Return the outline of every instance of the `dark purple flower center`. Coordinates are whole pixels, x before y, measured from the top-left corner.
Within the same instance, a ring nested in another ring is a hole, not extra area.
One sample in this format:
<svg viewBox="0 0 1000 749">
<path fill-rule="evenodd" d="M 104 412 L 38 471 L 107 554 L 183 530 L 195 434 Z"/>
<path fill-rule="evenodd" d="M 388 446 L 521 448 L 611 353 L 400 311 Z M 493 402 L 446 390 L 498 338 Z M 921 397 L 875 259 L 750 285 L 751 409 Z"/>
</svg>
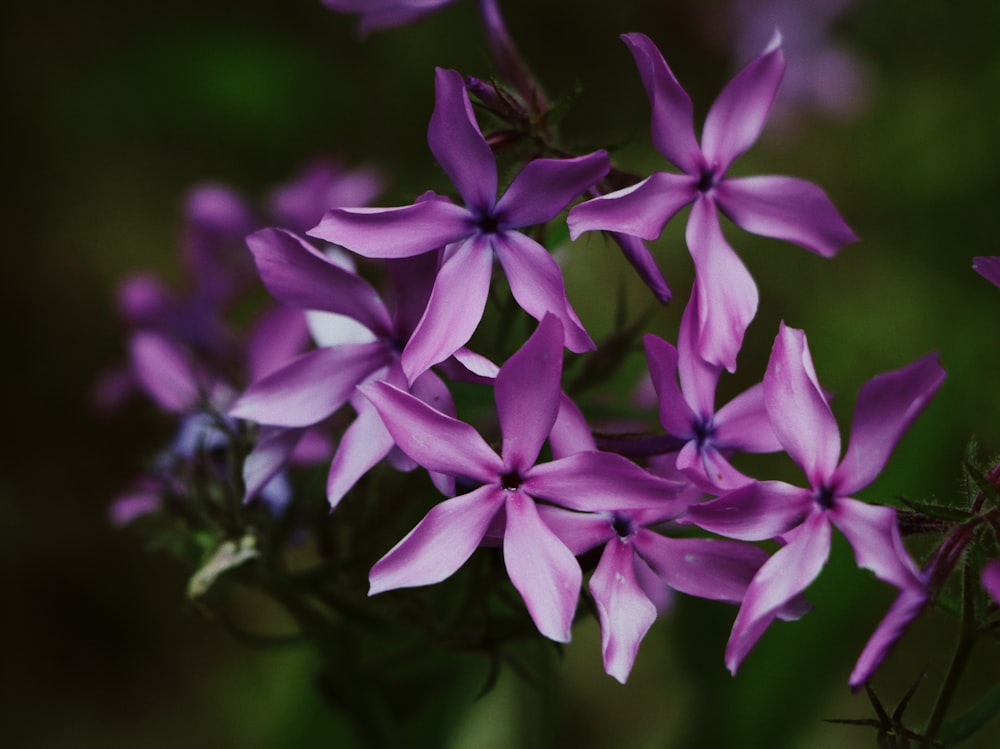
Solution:
<svg viewBox="0 0 1000 749">
<path fill-rule="evenodd" d="M 626 515 L 616 513 L 612 519 L 612 527 L 615 533 L 621 538 L 628 538 L 634 533 L 634 527 L 632 519 Z"/>
<path fill-rule="evenodd" d="M 517 471 L 510 471 L 500 476 L 500 482 L 503 489 L 509 491 L 514 491 L 518 489 L 521 484 L 522 479 Z"/>
<path fill-rule="evenodd" d="M 828 510 L 832 508 L 835 497 L 835 493 L 831 487 L 823 485 L 816 492 L 814 496 L 815 500 L 821 508 Z"/>
<path fill-rule="evenodd" d="M 716 430 L 711 418 L 699 418 L 693 425 L 693 430 L 698 448 L 702 448 L 710 442 Z"/>
<path fill-rule="evenodd" d="M 697 190 L 702 193 L 706 193 L 715 187 L 718 182 L 718 177 L 714 169 L 707 167 L 702 169 L 697 186 Z"/>
<path fill-rule="evenodd" d="M 482 233 L 491 234 L 496 233 L 498 229 L 498 221 L 495 217 L 487 215 L 479 219 L 479 228 Z"/>
</svg>

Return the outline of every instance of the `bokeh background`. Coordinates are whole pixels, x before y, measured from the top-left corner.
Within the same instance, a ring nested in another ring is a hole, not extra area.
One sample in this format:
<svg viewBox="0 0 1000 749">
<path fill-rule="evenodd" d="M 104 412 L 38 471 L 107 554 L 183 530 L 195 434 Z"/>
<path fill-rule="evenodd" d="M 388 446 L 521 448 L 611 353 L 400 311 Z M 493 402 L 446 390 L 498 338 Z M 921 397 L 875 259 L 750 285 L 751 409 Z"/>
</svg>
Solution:
<svg viewBox="0 0 1000 749">
<path fill-rule="evenodd" d="M 464 0 L 412 27 L 357 38 L 353 19 L 329 13 L 317 0 L 188 0 L 139 6 L 123 0 L 57 1 L 8 7 L 2 29 L 5 165 L 3 306 L 3 448 L 0 452 L 0 643 L 0 744 L 11 747 L 300 747 L 353 745 L 349 724 L 326 709 L 313 689 L 311 652 L 256 653 L 238 644 L 185 603 L 186 570 L 107 522 L 107 504 L 170 432 L 169 425 L 141 404 L 109 420 L 91 408 L 91 390 L 100 373 L 124 356 L 123 330 L 114 313 L 114 286 L 129 271 L 149 269 L 175 279 L 180 209 L 187 189 L 206 181 L 226 183 L 254 200 L 319 154 L 337 154 L 351 166 L 377 165 L 391 180 L 384 205 L 401 204 L 426 189 L 447 187 L 425 143 L 436 65 L 485 76 L 490 69 L 473 3 Z M 801 8 L 836 10 L 820 37 L 796 39 L 794 21 L 785 28 L 789 69 L 821 65 L 820 103 L 784 110 L 738 172 L 792 174 L 821 183 L 863 240 L 831 260 L 726 228 L 761 287 L 762 311 L 749 332 L 740 370 L 759 378 L 779 320 L 807 329 L 818 370 L 846 430 L 856 389 L 869 377 L 936 349 L 950 377 L 865 497 L 954 495 L 965 444 L 974 433 L 986 454 L 1000 451 L 997 328 L 1000 292 L 970 270 L 973 256 L 1000 254 L 995 226 L 1000 215 L 1000 5 L 979 0 L 863 0 L 831 3 L 806 1 Z M 449 700 L 438 719 L 455 721 L 452 747 L 811 747 L 875 744 L 863 729 L 822 723 L 823 718 L 867 717 L 867 702 L 845 687 L 853 660 L 891 599 L 891 592 L 855 567 L 843 543 L 810 594 L 817 610 L 798 623 L 773 626 L 734 681 L 723 669 L 722 652 L 734 610 L 689 600 L 649 634 L 628 687 L 602 674 L 597 627 L 583 625 L 540 691 L 505 673 L 494 691 L 477 701 L 479 665 L 470 663 L 468 683 L 427 683 Z M 702 115 L 734 69 L 767 41 L 761 2 L 506 0 L 501 6 L 524 55 L 552 95 L 583 84 L 563 132 L 582 147 L 616 145 L 619 161 L 642 174 L 665 166 L 648 144 L 648 105 L 620 33 L 643 30 L 657 42 Z M 628 289 L 631 313 L 644 311 L 650 299 L 614 250 L 595 238 L 568 248 L 570 294 L 585 323 L 599 334 L 610 329 L 608 278 Z M 945 665 L 954 631 L 946 619 L 920 621 L 874 682 L 889 703 L 925 668 L 932 684 Z M 675 225 L 655 249 L 679 302 L 656 318 L 664 331 L 675 327 L 693 272 Z M 1000 673 L 998 648 L 983 645 L 958 699 L 965 706 Z M 1000 734 L 996 721 L 968 746 L 994 747 Z M 915 698 L 914 715 L 924 715 L 934 690 L 925 688 Z"/>
</svg>

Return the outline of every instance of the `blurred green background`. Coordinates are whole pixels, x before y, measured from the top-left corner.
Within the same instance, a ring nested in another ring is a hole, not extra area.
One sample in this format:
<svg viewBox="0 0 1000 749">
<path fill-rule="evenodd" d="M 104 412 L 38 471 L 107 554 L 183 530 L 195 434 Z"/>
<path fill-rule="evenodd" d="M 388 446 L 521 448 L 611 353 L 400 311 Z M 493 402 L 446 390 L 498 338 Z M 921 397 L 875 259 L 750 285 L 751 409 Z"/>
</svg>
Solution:
<svg viewBox="0 0 1000 749">
<path fill-rule="evenodd" d="M 113 313 L 113 289 L 124 274 L 143 267 L 177 279 L 178 213 L 186 190 L 203 181 L 221 181 L 256 199 L 321 153 L 341 155 L 349 165 L 376 164 L 391 178 L 385 205 L 405 203 L 427 188 L 448 188 L 425 145 L 435 65 L 486 76 L 490 69 L 473 3 L 465 0 L 412 27 L 356 38 L 353 19 L 329 13 L 315 0 L 178 0 L 163 6 L 108 0 L 85 3 L 54 2 L 9 7 L 3 25 L 6 258 L 2 283 L 4 439 L 0 472 L 0 584 L 3 589 L 0 744 L 12 747 L 299 747 L 352 745 L 348 724 L 326 711 L 312 688 L 311 653 L 259 654 L 238 645 L 184 603 L 185 571 L 106 522 L 107 504 L 171 430 L 146 406 L 107 420 L 88 405 L 97 375 L 124 356 L 123 332 Z M 940 497 L 956 492 L 963 446 L 974 433 L 986 452 L 1000 452 L 999 291 L 970 270 L 973 256 L 1000 254 L 994 227 L 1000 212 L 1000 4 L 971 0 L 858 1 L 833 27 L 832 35 L 856 60 L 866 80 L 865 103 L 848 116 L 812 113 L 772 130 L 738 164 L 738 172 L 792 174 L 822 184 L 863 240 L 831 261 L 727 227 L 727 233 L 761 286 L 762 309 L 749 333 L 740 368 L 748 382 L 761 376 L 779 319 L 807 330 L 818 370 L 845 431 L 856 391 L 867 378 L 936 349 L 950 377 L 866 496 Z M 798 623 L 773 626 L 733 681 L 722 667 L 722 653 L 734 611 L 724 606 L 686 600 L 647 636 L 628 687 L 603 675 L 595 623 L 582 626 L 540 693 L 506 673 L 493 693 L 475 701 L 484 666 L 470 662 L 464 680 L 426 686 L 448 692 L 457 747 L 780 747 L 873 746 L 872 738 L 859 728 L 823 724 L 823 717 L 867 717 L 867 703 L 845 687 L 853 660 L 892 598 L 891 592 L 854 567 L 849 549 L 842 543 L 810 595 L 817 610 Z M 641 174 L 666 166 L 649 145 L 647 102 L 620 33 L 643 30 L 657 42 L 702 115 L 734 69 L 728 43 L 741 24 L 722 2 L 508 0 L 501 4 L 512 32 L 537 75 L 555 96 L 580 81 L 584 91 L 564 123 L 565 135 L 585 148 L 621 143 L 620 161 Z M 568 249 L 570 296 L 589 328 L 608 332 L 607 278 L 624 284 L 636 315 L 650 300 L 612 247 L 588 238 Z M 891 703 L 925 667 L 931 684 L 951 652 L 951 624 L 933 617 L 917 626 L 875 681 Z M 663 331 L 675 327 L 692 273 L 677 221 L 655 249 L 679 302 L 656 318 Z M 958 700 L 964 706 L 999 672 L 1000 653 L 984 644 Z M 968 746 L 996 747 L 996 721 Z M 922 716 L 934 690 L 918 692 L 914 713 Z"/>
</svg>

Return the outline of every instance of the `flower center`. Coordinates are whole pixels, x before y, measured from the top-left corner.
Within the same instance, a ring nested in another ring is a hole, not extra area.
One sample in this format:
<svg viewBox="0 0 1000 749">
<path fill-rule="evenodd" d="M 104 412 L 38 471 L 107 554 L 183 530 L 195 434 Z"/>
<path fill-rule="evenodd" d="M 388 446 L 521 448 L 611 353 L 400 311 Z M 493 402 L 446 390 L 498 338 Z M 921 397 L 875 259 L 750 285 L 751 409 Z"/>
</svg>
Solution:
<svg viewBox="0 0 1000 749">
<path fill-rule="evenodd" d="M 498 222 L 496 218 L 492 216 L 483 216 L 479 222 L 479 228 L 482 233 L 491 234 L 496 233 L 498 229 Z"/>
<path fill-rule="evenodd" d="M 503 489 L 509 491 L 514 491 L 518 489 L 521 484 L 522 480 L 519 474 L 515 471 L 510 471 L 500 476 L 500 482 Z"/>
<path fill-rule="evenodd" d="M 621 538 L 627 538 L 632 535 L 634 529 L 632 519 L 625 515 L 616 513 L 612 519 L 612 527 L 616 534 Z"/>
<path fill-rule="evenodd" d="M 712 422 L 711 418 L 700 418 L 693 424 L 693 429 L 697 445 L 700 448 L 704 447 L 710 441 L 714 434 L 715 428 Z"/>
<path fill-rule="evenodd" d="M 825 485 L 820 487 L 814 496 L 815 500 L 823 510 L 828 510 L 832 508 L 834 502 L 835 496 L 833 489 L 830 487 Z"/>
<path fill-rule="evenodd" d="M 715 187 L 718 181 L 715 170 L 707 167 L 702 169 L 699 181 L 697 185 L 697 190 L 702 193 L 706 193 Z"/>
</svg>

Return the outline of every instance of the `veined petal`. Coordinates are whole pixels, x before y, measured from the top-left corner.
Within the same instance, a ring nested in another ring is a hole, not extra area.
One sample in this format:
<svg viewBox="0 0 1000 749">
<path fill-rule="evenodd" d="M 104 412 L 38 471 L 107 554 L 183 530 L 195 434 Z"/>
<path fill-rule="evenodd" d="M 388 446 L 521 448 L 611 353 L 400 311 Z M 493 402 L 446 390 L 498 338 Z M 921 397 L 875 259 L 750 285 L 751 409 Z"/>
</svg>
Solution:
<svg viewBox="0 0 1000 749">
<path fill-rule="evenodd" d="M 872 482 L 884 466 L 897 442 L 927 404 L 945 378 L 945 372 L 940 365 L 936 354 L 929 354 L 901 369 L 878 375 L 867 382 L 861 389 L 856 404 L 849 445 L 843 460 L 837 469 L 835 482 L 840 493 L 852 494 Z"/>
<path fill-rule="evenodd" d="M 689 538 L 669 538 L 643 528 L 636 536 L 634 542 L 637 552 L 649 563 L 653 570 L 674 589 L 692 596 L 740 604 L 752 578 L 768 558 L 766 551 L 749 544 L 719 539 Z"/>
<path fill-rule="evenodd" d="M 828 558 L 831 539 L 830 525 L 822 512 L 815 512 L 809 516 L 792 541 L 774 554 L 760 569 L 751 581 L 733 627 L 726 651 L 726 666 L 733 673 L 779 612 L 784 607 L 803 591 L 818 575 Z"/>
<path fill-rule="evenodd" d="M 868 680 L 884 659 L 890 650 L 905 632 L 912 621 L 920 614 L 927 602 L 928 596 L 925 590 L 921 588 L 903 589 L 867 642 L 849 678 L 849 685 L 852 690 L 857 690 Z"/>
<path fill-rule="evenodd" d="M 722 233 L 714 203 L 708 198 L 703 197 L 695 201 L 687 224 L 686 237 L 689 250 L 695 263 L 699 321 L 698 352 L 703 359 L 733 372 L 746 329 L 756 313 L 759 299 L 757 288 L 747 269 L 726 241 Z"/>
<path fill-rule="evenodd" d="M 437 411 L 409 393 L 385 382 L 376 382 L 359 388 L 380 413 L 383 422 L 397 445 L 412 459 L 429 470 L 495 484 L 503 470 L 502 461 L 472 426 Z"/>
<path fill-rule="evenodd" d="M 393 589 L 434 584 L 448 578 L 463 565 L 480 543 L 491 521 L 504 502 L 504 491 L 495 485 L 486 485 L 478 488 L 467 494 L 447 500 L 437 505 L 395 546 L 373 566 L 369 575 L 369 596 Z"/>
<path fill-rule="evenodd" d="M 359 479 L 386 456 L 395 444 L 374 406 L 362 397 L 353 402 L 357 409 L 357 416 L 344 433 L 338 445 L 330 466 L 326 487 L 327 497 L 331 510 L 337 507 L 340 501 Z"/>
<path fill-rule="evenodd" d="M 515 178 L 496 205 L 495 214 L 502 229 L 522 228 L 547 222 L 561 212 L 574 198 L 583 193 L 607 173 L 610 166 L 607 153 L 602 150 L 574 158 L 564 159 L 540 158 L 529 162 Z"/>
<path fill-rule="evenodd" d="M 310 426 L 327 417 L 347 402 L 355 387 L 378 369 L 387 365 L 389 355 L 381 341 L 361 344 L 347 344 L 337 347 L 316 349 L 293 359 L 287 365 L 252 384 L 238 399 L 229 411 L 230 415 L 262 424 L 292 427 Z"/>
<path fill-rule="evenodd" d="M 714 440 L 718 446 L 736 449 L 740 451 L 762 453 L 780 451 L 782 447 L 772 428 L 765 405 L 763 384 L 759 383 L 743 391 L 715 413 L 714 424 L 716 428 Z"/>
<path fill-rule="evenodd" d="M 603 452 L 582 452 L 554 461 L 534 466 L 522 476 L 522 489 L 532 496 L 551 501 L 564 507 L 581 511 L 610 512 L 619 510 L 663 508 L 666 513 L 673 511 L 680 515 L 687 503 L 677 499 L 678 494 L 685 484 L 653 476 L 622 456 Z"/>
<path fill-rule="evenodd" d="M 556 316 L 547 313 L 526 343 L 506 361 L 496 377 L 494 391 L 503 442 L 502 457 L 508 470 L 522 471 L 533 465 L 556 419 L 558 410 L 562 369 L 563 342 L 562 327 Z"/>
<path fill-rule="evenodd" d="M 477 124 L 463 77 L 457 71 L 437 68 L 435 80 L 435 106 L 428 129 L 428 143 L 436 159 L 453 182 L 468 207 L 475 212 L 492 209 L 497 199 L 497 172 L 495 159 Z"/>
<path fill-rule="evenodd" d="M 548 312 L 554 315 L 562 322 L 565 347 L 575 353 L 593 350 L 595 345 L 570 304 L 566 294 L 561 272 L 554 258 L 539 244 L 520 232 L 510 231 L 493 236 L 493 247 L 507 278 L 513 296 L 520 306 L 530 315 L 540 322 Z"/>
<path fill-rule="evenodd" d="M 688 175 L 658 172 L 634 185 L 592 199 L 573 207 L 567 218 L 571 238 L 576 239 L 585 231 L 606 230 L 651 240 L 658 238 L 667 222 L 682 208 L 694 200 L 697 194 L 697 178 Z"/>
<path fill-rule="evenodd" d="M 824 191 L 812 182 L 796 178 L 780 176 L 757 176 L 723 180 L 716 188 L 716 198 L 720 209 L 735 223 L 751 233 L 792 242 L 826 257 L 832 257 L 844 245 L 857 241 L 857 237 L 846 223 Z"/>
<path fill-rule="evenodd" d="M 657 617 L 657 609 L 643 591 L 637 579 L 634 562 L 634 553 L 632 545 L 614 537 L 606 544 L 600 560 L 589 582 L 589 587 L 596 605 L 601 627 L 603 662 L 606 672 L 621 683 L 625 683 L 634 663 L 640 643 Z"/>
<path fill-rule="evenodd" d="M 717 534 L 740 540 L 755 541 L 771 539 L 797 526 L 809 512 L 813 505 L 811 491 L 776 481 L 754 483 L 741 487 L 709 502 L 692 505 L 680 522 L 697 526 Z"/>
<path fill-rule="evenodd" d="M 292 233 L 277 229 L 264 229 L 247 237 L 247 245 L 253 254 L 262 281 L 272 295 L 284 304 L 304 310 L 320 310 L 347 316 L 359 322 L 377 335 L 384 337 L 391 333 L 391 322 L 388 312 L 374 288 L 359 276 L 333 263 L 321 253 Z"/>
<path fill-rule="evenodd" d="M 643 339 L 650 375 L 658 397 L 660 423 L 669 434 L 684 439 L 690 439 L 694 437 L 692 426 L 697 418 L 679 389 L 677 378 L 678 352 L 673 345 L 652 334 L 646 334 Z"/>
<path fill-rule="evenodd" d="M 328 211 L 318 225 L 309 231 L 308 235 L 345 247 L 363 256 L 373 258 L 398 258 L 409 257 L 434 250 L 469 236 L 475 232 L 474 218 L 468 209 L 444 200 L 423 200 L 408 206 L 385 208 L 338 208 Z"/>
<path fill-rule="evenodd" d="M 870 505 L 851 498 L 838 497 L 829 511 L 830 519 L 846 538 L 854 550 L 858 566 L 872 571 L 876 577 L 901 589 L 923 587 L 921 574 L 904 546 L 898 526 L 895 509 L 889 507 Z"/>
<path fill-rule="evenodd" d="M 582 572 L 574 556 L 540 518 L 534 501 L 522 491 L 505 492 L 506 527 L 503 540 L 503 553 L 508 576 L 521 595 L 535 624 L 542 635 L 558 642 L 568 642 L 571 638 L 571 626 L 577 603 L 582 580 Z"/>
<path fill-rule="evenodd" d="M 704 157 L 710 166 L 719 174 L 723 173 L 735 158 L 749 148 L 757 139 L 767 118 L 783 74 L 785 65 L 780 43 L 780 35 L 776 33 L 763 53 L 749 62 L 726 86 L 712 105 L 706 118 L 701 141 Z"/>
<path fill-rule="evenodd" d="M 487 238 L 475 235 L 446 252 L 426 309 L 404 350 L 401 359 L 405 374 L 410 382 L 432 366 L 444 360 L 469 341 L 482 317 L 488 295 L 494 257 Z"/>
<path fill-rule="evenodd" d="M 788 327 L 782 322 L 774 344 L 763 382 L 765 403 L 774 431 L 785 450 L 804 471 L 813 489 L 829 483 L 837 466 L 841 446 L 839 430 L 817 377 L 804 331 Z"/>
<path fill-rule="evenodd" d="M 620 37 L 628 46 L 634 58 L 652 108 L 651 127 L 651 138 L 656 148 L 668 161 L 690 174 L 697 174 L 701 166 L 701 153 L 694 133 L 692 104 L 689 97 L 680 85 L 655 44 L 646 36 L 640 33 L 629 33 Z"/>
</svg>

